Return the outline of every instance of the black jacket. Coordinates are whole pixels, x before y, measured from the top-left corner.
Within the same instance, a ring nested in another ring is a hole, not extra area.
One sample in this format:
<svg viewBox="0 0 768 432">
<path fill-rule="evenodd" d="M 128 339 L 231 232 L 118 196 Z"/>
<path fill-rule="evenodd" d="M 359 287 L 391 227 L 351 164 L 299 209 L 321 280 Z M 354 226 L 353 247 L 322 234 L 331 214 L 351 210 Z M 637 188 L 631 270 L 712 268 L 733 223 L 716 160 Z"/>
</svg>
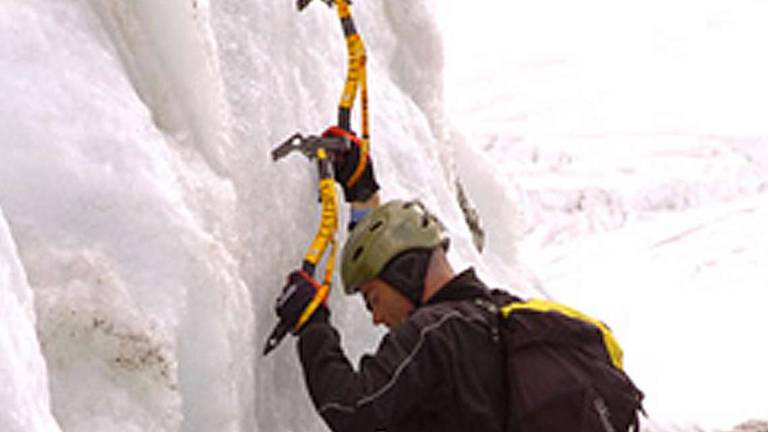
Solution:
<svg viewBox="0 0 768 432">
<path fill-rule="evenodd" d="M 506 400 L 501 348 L 493 335 L 494 316 L 477 304 L 476 299 L 496 300 L 496 304 L 509 302 L 513 297 L 498 291 L 491 292 L 476 276 L 470 268 L 454 278 L 424 305 L 413 312 L 405 322 L 384 337 L 376 353 L 362 357 L 358 370 L 354 369 L 341 348 L 339 335 L 332 325 L 324 323 L 309 325 L 299 337 L 299 353 L 310 395 L 319 413 L 334 432 L 363 432 L 367 431 L 426 432 L 502 432 Z"/>
</svg>

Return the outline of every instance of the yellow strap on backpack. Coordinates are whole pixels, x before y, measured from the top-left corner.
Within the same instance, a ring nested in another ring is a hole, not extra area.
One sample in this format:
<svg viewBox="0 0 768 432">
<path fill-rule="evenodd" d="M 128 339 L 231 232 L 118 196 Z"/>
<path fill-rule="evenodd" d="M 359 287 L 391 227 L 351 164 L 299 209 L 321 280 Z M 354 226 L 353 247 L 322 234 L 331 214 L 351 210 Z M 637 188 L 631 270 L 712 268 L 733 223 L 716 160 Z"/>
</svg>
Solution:
<svg viewBox="0 0 768 432">
<path fill-rule="evenodd" d="M 614 367 L 623 370 L 623 350 L 609 328 L 602 322 L 568 306 L 554 302 L 542 299 L 533 299 L 523 302 L 513 302 L 499 309 L 505 319 L 512 313 L 516 311 L 525 310 L 545 313 L 550 312 L 559 313 L 568 317 L 588 323 L 598 328 L 601 332 L 604 344 L 607 350 Z"/>
</svg>

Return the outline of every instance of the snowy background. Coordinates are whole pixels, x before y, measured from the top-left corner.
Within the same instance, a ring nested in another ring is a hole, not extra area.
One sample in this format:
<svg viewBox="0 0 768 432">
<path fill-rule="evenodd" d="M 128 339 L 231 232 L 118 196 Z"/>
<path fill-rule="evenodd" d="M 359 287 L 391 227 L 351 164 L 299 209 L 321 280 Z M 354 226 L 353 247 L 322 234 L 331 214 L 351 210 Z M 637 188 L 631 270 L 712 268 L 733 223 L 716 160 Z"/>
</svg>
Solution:
<svg viewBox="0 0 768 432">
<path fill-rule="evenodd" d="M 319 218 L 313 166 L 297 155 L 273 164 L 269 149 L 296 131 L 316 134 L 334 122 L 347 57 L 335 14 L 319 2 L 297 15 L 292 1 L 248 2 L 237 0 L 1 0 L 0 5 L 0 355 L 0 431 L 326 431 L 308 400 L 290 339 L 266 359 L 258 354 L 274 321 L 272 306 L 285 274 L 297 266 Z M 451 259 L 457 268 L 474 265 L 489 284 L 568 302 L 609 322 L 624 345 L 627 369 L 647 395 L 648 429 L 660 431 L 729 430 L 750 419 L 768 419 L 768 349 L 765 344 L 768 235 L 768 57 L 763 55 L 768 4 L 758 0 L 732 0 L 623 2 L 546 0 L 533 3 L 486 0 L 477 5 L 453 0 L 388 1 L 359 0 L 352 11 L 368 48 L 373 153 L 384 197 L 421 197 L 449 226 L 454 239 Z M 352 357 L 373 348 L 382 331 L 373 329 L 359 300 L 334 291 L 330 302 Z M 456 199 L 457 180 L 462 184 L 486 232 L 485 250 L 478 254 Z"/>
</svg>

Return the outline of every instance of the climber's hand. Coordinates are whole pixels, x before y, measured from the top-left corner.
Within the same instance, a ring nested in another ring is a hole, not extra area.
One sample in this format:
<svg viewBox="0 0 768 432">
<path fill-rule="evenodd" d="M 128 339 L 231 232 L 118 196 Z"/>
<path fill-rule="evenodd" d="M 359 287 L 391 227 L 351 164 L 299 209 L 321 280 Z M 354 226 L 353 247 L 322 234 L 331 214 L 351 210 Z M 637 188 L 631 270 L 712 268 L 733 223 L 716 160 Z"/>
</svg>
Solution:
<svg viewBox="0 0 768 432">
<path fill-rule="evenodd" d="M 346 202 L 366 202 L 379 188 L 374 173 L 370 154 L 366 154 L 362 159 L 362 140 L 353 133 L 342 128 L 334 126 L 329 128 L 323 133 L 322 137 L 338 137 L 347 139 L 350 143 L 350 149 L 344 152 L 332 152 L 335 179 L 343 188 Z"/>
<path fill-rule="evenodd" d="M 298 321 L 305 310 L 311 304 L 313 299 L 321 293 L 321 287 L 320 283 L 304 271 L 298 270 L 289 274 L 286 284 L 276 302 L 276 312 L 281 321 L 290 326 L 293 334 L 299 334 L 309 323 L 316 323 L 327 322 L 329 317 L 330 313 L 325 303 L 327 296 L 327 292 L 315 310 L 306 322 L 299 325 Z"/>
</svg>

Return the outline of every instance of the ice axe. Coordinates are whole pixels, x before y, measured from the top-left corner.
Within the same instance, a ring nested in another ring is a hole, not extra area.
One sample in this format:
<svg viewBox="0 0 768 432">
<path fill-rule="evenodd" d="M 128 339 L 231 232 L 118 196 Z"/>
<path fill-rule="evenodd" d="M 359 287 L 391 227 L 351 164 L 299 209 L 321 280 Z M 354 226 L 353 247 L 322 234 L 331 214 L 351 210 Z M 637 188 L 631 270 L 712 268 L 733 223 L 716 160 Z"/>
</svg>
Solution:
<svg viewBox="0 0 768 432">
<path fill-rule="evenodd" d="M 335 262 L 336 246 L 335 234 L 337 230 L 338 218 L 337 211 L 338 203 L 333 176 L 333 165 L 328 153 L 345 151 L 351 148 L 351 138 L 306 136 L 296 133 L 272 151 L 273 160 L 277 161 L 294 151 L 299 151 L 310 159 L 317 159 L 318 166 L 320 198 L 322 206 L 321 221 L 316 236 L 306 253 L 301 268 L 311 276 L 330 243 L 332 249 L 325 263 L 325 275 L 319 292 L 301 316 L 295 328 L 299 329 L 321 303 L 317 300 L 329 291 Z M 351 112 L 358 93 L 361 100 L 361 138 L 354 144 L 360 146 L 359 162 L 349 181 L 353 181 L 361 175 L 368 160 L 370 136 L 369 132 L 366 66 L 366 52 L 362 39 L 358 33 L 351 15 L 350 0 L 321 0 L 330 7 L 335 5 L 346 43 L 348 55 L 346 79 L 338 107 L 338 128 L 344 131 L 351 131 Z M 291 329 L 291 325 L 279 321 L 267 341 L 264 351 L 264 356 L 272 351 Z M 304 10 L 312 0 L 297 0 L 296 4 L 299 11 Z"/>
<path fill-rule="evenodd" d="M 289 331 L 301 328 L 311 316 L 327 295 L 332 281 L 337 245 L 335 237 L 338 225 L 338 218 L 337 213 L 338 201 L 333 172 L 333 164 L 329 156 L 334 152 L 344 152 L 349 150 L 351 144 L 348 139 L 340 137 L 327 137 L 309 136 L 305 137 L 297 132 L 272 151 L 272 160 L 277 161 L 295 151 L 299 151 L 311 160 L 317 159 L 319 178 L 319 192 L 322 209 L 321 214 L 321 221 L 314 239 L 305 253 L 301 268 L 310 275 L 314 275 L 317 265 L 325 254 L 326 250 L 331 246 L 325 265 L 325 272 L 321 287 L 316 296 L 302 313 L 296 324 L 279 321 L 268 338 L 263 351 L 264 356 L 276 348 Z"/>
</svg>

